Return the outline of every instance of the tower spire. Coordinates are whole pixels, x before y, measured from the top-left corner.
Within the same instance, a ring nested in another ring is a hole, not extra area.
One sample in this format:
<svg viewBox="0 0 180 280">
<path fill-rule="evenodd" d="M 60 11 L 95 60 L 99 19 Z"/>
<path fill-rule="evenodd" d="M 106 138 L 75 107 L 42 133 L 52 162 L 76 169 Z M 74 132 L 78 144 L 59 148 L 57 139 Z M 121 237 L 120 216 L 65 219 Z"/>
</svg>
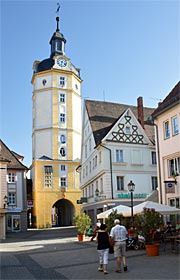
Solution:
<svg viewBox="0 0 180 280">
<path fill-rule="evenodd" d="M 57 23 L 57 27 L 56 32 L 57 32 L 61 31 L 59 29 L 59 16 L 60 8 L 60 4 L 58 1 L 57 5 L 57 9 L 56 12 L 57 16 L 56 19 Z"/>
<path fill-rule="evenodd" d="M 52 58 L 53 56 L 60 55 L 65 55 L 65 48 L 66 40 L 63 35 L 64 34 L 60 33 L 59 22 L 59 14 L 58 16 L 60 9 L 60 5 L 61 4 L 57 3 L 57 7 L 56 14 L 57 14 L 56 19 L 57 25 L 56 30 L 53 35 L 50 41 L 51 49 L 51 53 L 50 57 Z"/>
</svg>

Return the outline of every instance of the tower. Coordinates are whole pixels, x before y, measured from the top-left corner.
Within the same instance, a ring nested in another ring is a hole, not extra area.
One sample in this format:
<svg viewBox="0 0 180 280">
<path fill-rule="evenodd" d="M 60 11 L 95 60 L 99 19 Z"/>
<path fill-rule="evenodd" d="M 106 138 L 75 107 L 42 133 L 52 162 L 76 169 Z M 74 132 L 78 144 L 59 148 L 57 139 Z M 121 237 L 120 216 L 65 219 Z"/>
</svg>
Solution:
<svg viewBox="0 0 180 280">
<path fill-rule="evenodd" d="M 65 226 L 72 225 L 73 217 L 80 209 L 76 202 L 80 198 L 79 175 L 76 170 L 80 162 L 81 146 L 81 83 L 80 70 L 74 66 L 69 58 L 65 56 L 65 48 L 66 40 L 60 31 L 59 24 L 59 17 L 56 17 L 57 27 L 50 41 L 51 50 L 50 57 L 41 61 L 35 61 L 33 65 L 33 74 L 32 78 L 33 92 L 32 103 L 33 101 L 32 117 L 33 121 L 32 128 L 32 159 L 31 174 L 33 186 L 33 194 L 34 204 L 32 216 L 33 218 L 32 222 L 37 227 Z"/>
</svg>

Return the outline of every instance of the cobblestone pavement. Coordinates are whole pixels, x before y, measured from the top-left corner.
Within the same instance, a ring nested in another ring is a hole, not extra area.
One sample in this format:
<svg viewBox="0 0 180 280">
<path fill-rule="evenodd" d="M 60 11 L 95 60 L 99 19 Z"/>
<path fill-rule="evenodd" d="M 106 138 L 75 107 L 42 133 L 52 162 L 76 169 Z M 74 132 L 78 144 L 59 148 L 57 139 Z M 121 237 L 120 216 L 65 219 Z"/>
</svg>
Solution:
<svg viewBox="0 0 180 280">
<path fill-rule="evenodd" d="M 74 279 L 136 279 L 180 279 L 180 262 L 179 253 L 175 253 L 171 252 L 171 247 L 167 246 L 166 251 L 161 245 L 159 257 L 148 257 L 145 250 L 140 250 L 136 251 L 132 250 L 127 251 L 127 258 L 128 272 L 123 272 L 119 274 L 115 272 L 116 267 L 116 263 L 113 255 L 109 255 L 109 259 L 108 270 L 109 274 L 105 275 L 97 270 L 98 266 L 98 258 L 95 241 L 90 242 L 87 236 L 84 242 L 77 241 L 75 231 L 67 229 L 66 230 L 54 229 L 56 230 L 42 231 L 30 231 L 23 233 L 8 234 L 7 239 L 0 244 L 0 279 L 4 280 L 7 279 Z"/>
</svg>

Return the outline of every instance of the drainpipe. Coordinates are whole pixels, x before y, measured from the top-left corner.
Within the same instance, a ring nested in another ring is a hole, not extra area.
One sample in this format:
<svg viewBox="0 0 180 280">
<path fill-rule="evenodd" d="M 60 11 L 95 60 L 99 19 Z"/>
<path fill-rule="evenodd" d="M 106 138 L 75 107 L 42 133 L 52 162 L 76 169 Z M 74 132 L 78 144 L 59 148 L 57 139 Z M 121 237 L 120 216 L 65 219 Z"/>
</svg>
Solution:
<svg viewBox="0 0 180 280">
<path fill-rule="evenodd" d="M 156 142 L 157 146 L 157 152 L 158 166 L 159 178 L 159 182 L 160 198 L 160 202 L 162 205 L 162 192 L 161 177 L 161 173 L 160 164 L 160 160 L 159 145 L 159 141 L 158 126 L 154 123 L 154 119 L 153 122 L 154 127 L 155 125 L 156 130 L 156 134 L 157 144 Z"/>
<path fill-rule="evenodd" d="M 111 149 L 110 149 L 105 146 L 101 144 L 99 145 L 106 149 L 110 152 L 110 168 L 111 182 L 111 191 L 112 199 L 114 199 L 113 190 L 113 186 L 112 171 L 112 158 Z"/>
</svg>

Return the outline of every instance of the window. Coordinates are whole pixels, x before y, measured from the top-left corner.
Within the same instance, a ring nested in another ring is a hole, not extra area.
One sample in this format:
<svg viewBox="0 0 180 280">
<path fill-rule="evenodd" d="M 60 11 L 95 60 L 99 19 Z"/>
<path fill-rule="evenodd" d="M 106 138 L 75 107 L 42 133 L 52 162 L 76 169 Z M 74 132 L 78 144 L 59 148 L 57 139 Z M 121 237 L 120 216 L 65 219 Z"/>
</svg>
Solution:
<svg viewBox="0 0 180 280">
<path fill-rule="evenodd" d="M 180 157 L 179 157 L 177 158 L 176 158 L 169 160 L 169 176 L 172 176 L 180 174 Z"/>
<path fill-rule="evenodd" d="M 91 137 L 89 140 L 89 151 L 91 151 Z"/>
<path fill-rule="evenodd" d="M 95 157 L 95 161 L 94 164 L 96 168 L 97 165 L 97 154 Z"/>
<path fill-rule="evenodd" d="M 126 134 L 130 134 L 131 130 L 130 132 L 130 127 L 128 126 L 127 125 L 125 129 L 126 133 Z"/>
<path fill-rule="evenodd" d="M 179 118 L 175 117 L 173 118 L 172 119 L 172 131 L 173 129 L 172 134 L 174 135 L 178 134 L 178 119 Z"/>
<path fill-rule="evenodd" d="M 66 114 L 62 113 L 60 115 L 60 122 L 65 122 L 65 115 Z"/>
<path fill-rule="evenodd" d="M 99 163 L 101 163 L 102 159 L 102 154 L 100 150 L 99 155 Z"/>
<path fill-rule="evenodd" d="M 116 162 L 123 162 L 123 150 L 116 150 Z"/>
<path fill-rule="evenodd" d="M 124 177 L 120 176 L 115 177 L 117 178 L 117 191 L 121 191 L 124 190 Z"/>
<path fill-rule="evenodd" d="M 156 157 L 156 152 L 152 151 L 151 154 L 151 158 L 152 164 L 157 164 Z"/>
<path fill-rule="evenodd" d="M 63 103 L 65 103 L 65 94 L 64 93 L 60 93 L 59 97 L 59 101 Z"/>
<path fill-rule="evenodd" d="M 53 170 L 52 166 L 44 166 L 44 186 L 45 188 L 49 188 L 52 187 L 53 171 Z"/>
<path fill-rule="evenodd" d="M 61 177 L 60 180 L 60 186 L 62 187 L 66 187 L 66 177 Z"/>
<path fill-rule="evenodd" d="M 60 142 L 62 143 L 66 143 L 66 139 L 65 135 L 61 135 L 60 138 Z"/>
<path fill-rule="evenodd" d="M 87 145 L 85 145 L 85 158 L 87 158 Z"/>
<path fill-rule="evenodd" d="M 88 176 L 88 165 L 86 165 L 86 176 Z"/>
<path fill-rule="evenodd" d="M 63 87 L 65 84 L 65 77 L 60 77 L 59 82 L 59 84 Z"/>
<path fill-rule="evenodd" d="M 103 178 L 100 178 L 100 193 L 103 193 Z"/>
<path fill-rule="evenodd" d="M 65 165 L 61 165 L 61 171 L 65 171 L 66 170 Z"/>
<path fill-rule="evenodd" d="M 89 173 L 91 173 L 91 160 L 89 163 Z"/>
<path fill-rule="evenodd" d="M 63 158 L 66 154 L 65 149 L 63 147 L 60 149 L 60 153 Z"/>
<path fill-rule="evenodd" d="M 8 175 L 8 183 L 14 183 L 15 181 L 15 173 L 11 172 L 9 172 Z"/>
<path fill-rule="evenodd" d="M 153 176 L 152 175 L 151 180 L 152 190 L 156 190 L 158 186 L 157 183 L 157 177 Z"/>
<path fill-rule="evenodd" d="M 169 121 L 166 121 L 164 124 L 164 138 L 166 139 L 170 137 L 170 130 Z"/>
<path fill-rule="evenodd" d="M 9 205 L 15 205 L 16 200 L 16 196 L 15 193 L 9 193 L 8 196 L 8 201 Z"/>
</svg>

